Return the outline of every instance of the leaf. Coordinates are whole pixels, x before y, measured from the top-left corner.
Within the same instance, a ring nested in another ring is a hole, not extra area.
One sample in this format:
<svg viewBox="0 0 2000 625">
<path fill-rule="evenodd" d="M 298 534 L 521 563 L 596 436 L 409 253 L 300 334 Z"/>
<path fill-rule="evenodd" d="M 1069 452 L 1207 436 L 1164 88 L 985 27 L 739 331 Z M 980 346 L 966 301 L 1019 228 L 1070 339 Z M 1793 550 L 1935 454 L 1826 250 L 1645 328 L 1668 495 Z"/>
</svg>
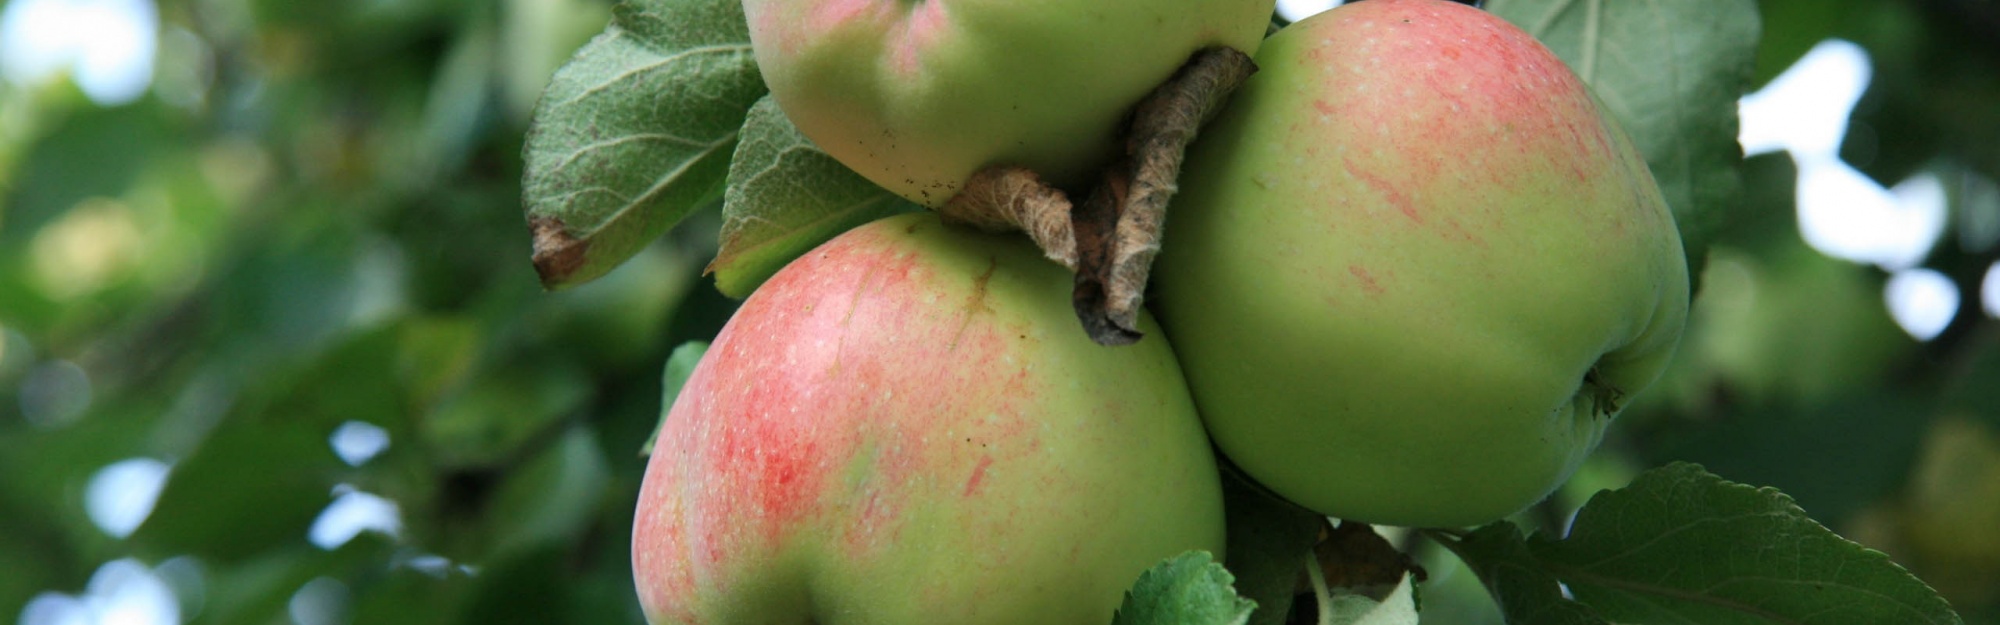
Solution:
<svg viewBox="0 0 2000 625">
<path fill-rule="evenodd" d="M 1370 525 L 1352 521 L 1343 521 L 1337 527 L 1328 522 L 1324 523 L 1318 543 L 1313 547 L 1314 565 L 1308 572 L 1319 579 L 1316 583 L 1328 586 L 1344 594 L 1365 594 L 1377 599 L 1384 598 L 1405 579 L 1414 575 L 1418 581 L 1423 581 L 1427 574 L 1410 557 L 1400 551 Z"/>
<path fill-rule="evenodd" d="M 780 110 L 773 99 L 766 97 L 751 109 L 729 170 L 719 253 L 707 270 L 715 274 L 718 288 L 730 297 L 747 297 L 755 288 L 793 259 L 849 229 L 887 216 L 920 208 L 866 180 L 813 145 Z"/>
<path fill-rule="evenodd" d="M 1557 578 L 1529 551 L 1518 529 L 1510 523 L 1502 521 L 1488 525 L 1458 539 L 1446 538 L 1431 534 L 1460 557 L 1479 577 L 1488 589 L 1508 623 L 1519 625 L 1608 625 L 1607 621 L 1585 606 L 1563 597 Z"/>
<path fill-rule="evenodd" d="M 1223 475 L 1227 537 L 1226 560 L 1228 570 L 1234 574 L 1237 592 L 1261 606 L 1247 621 L 1252 625 L 1283 625 L 1290 613 L 1299 578 L 1313 552 L 1313 547 L 1326 518 L 1264 492 L 1234 470 L 1224 470 Z"/>
<path fill-rule="evenodd" d="M 157 500 L 157 505 L 131 538 L 149 554 L 192 554 L 210 562 L 231 563 L 251 559 L 272 550 L 303 544 L 311 523 L 331 499 L 329 493 L 343 467 L 325 440 L 328 432 L 305 422 L 234 420 L 219 427 L 192 456 L 176 464 Z"/>
<path fill-rule="evenodd" d="M 1379 601 L 1366 595 L 1342 593 L 1332 595 L 1320 622 L 1329 625 L 1418 625 L 1419 619 L 1414 583 L 1411 575 L 1406 574 L 1387 596 Z"/>
<path fill-rule="evenodd" d="M 662 378 L 662 401 L 660 405 L 660 416 L 652 433 L 645 441 L 640 452 L 640 456 L 650 456 L 668 415 L 683 387 L 709 346 L 707 341 L 690 341 L 675 348 L 669 357 Z"/>
<path fill-rule="evenodd" d="M 716 199 L 722 190 L 733 148 L 749 107 L 766 92 L 752 54 L 741 4 L 736 0 L 689 0 L 620 4 L 611 25 L 558 71 L 543 94 L 527 136 L 523 195 L 530 228 L 535 232 L 534 261 L 545 287 L 558 288 L 596 279 L 634 254 L 690 212 Z"/>
<path fill-rule="evenodd" d="M 1125 598 L 1113 621 L 1113 625 L 1238 625 L 1246 623 L 1257 603 L 1238 596 L 1231 585 L 1235 578 L 1222 565 L 1213 561 L 1213 556 L 1205 551 L 1189 551 L 1160 563 L 1142 574 Z"/>
<path fill-rule="evenodd" d="M 507 473 L 486 509 L 492 519 L 488 524 L 498 537 L 489 557 L 501 558 L 541 547 L 557 547 L 575 540 L 597 516 L 600 500 L 606 495 L 610 471 L 591 431 L 586 427 L 572 426 L 555 445 L 543 450 L 523 466 Z"/>
<path fill-rule="evenodd" d="M 1425 572 L 1368 524 L 1344 520 L 1337 527 L 1322 519 L 1319 542 L 1313 546 L 1313 560 L 1307 571 L 1317 613 L 1316 622 L 1323 625 L 1417 625 L 1418 606 L 1413 583 L 1425 580 Z"/>
<path fill-rule="evenodd" d="M 497 36 L 493 25 L 483 22 L 476 22 L 454 38 L 449 50 L 441 60 L 424 106 L 423 119 L 409 155 L 411 159 L 404 171 L 396 172 L 404 176 L 403 181 L 425 184 L 443 175 L 456 173 L 470 156 L 482 129 L 482 114 L 489 104 L 496 60 Z"/>
<path fill-rule="evenodd" d="M 584 370 L 565 360 L 513 366 L 475 376 L 465 387 L 445 398 L 417 424 L 416 434 L 437 466 L 463 469 L 505 466 L 531 449 L 550 442 L 550 437 L 589 400 L 592 390 L 590 377 Z"/>
<path fill-rule="evenodd" d="M 1690 262 L 1691 275 L 1698 275 L 1708 246 L 1742 193 L 1741 162 L 1736 101 L 1749 89 L 1761 24 L 1755 0 L 1719 0 L 1711 2 L 1639 2 L 1596 0 L 1488 0 L 1486 9 L 1526 29 L 1564 59 L 1591 87 L 1641 150 L 1677 219 Z"/>
<path fill-rule="evenodd" d="M 1808 517 L 1789 497 L 1775 490 L 1727 482 L 1693 464 L 1677 463 L 1644 473 L 1626 488 L 1597 494 L 1578 514 L 1568 537 L 1557 541 L 1539 535 L 1528 545 L 1535 557 L 1566 583 L 1577 598 L 1620 623 L 1808 623 L 1816 625 L 1895 623 L 1963 623 L 1938 594 L 1881 553 L 1842 538 Z"/>
</svg>

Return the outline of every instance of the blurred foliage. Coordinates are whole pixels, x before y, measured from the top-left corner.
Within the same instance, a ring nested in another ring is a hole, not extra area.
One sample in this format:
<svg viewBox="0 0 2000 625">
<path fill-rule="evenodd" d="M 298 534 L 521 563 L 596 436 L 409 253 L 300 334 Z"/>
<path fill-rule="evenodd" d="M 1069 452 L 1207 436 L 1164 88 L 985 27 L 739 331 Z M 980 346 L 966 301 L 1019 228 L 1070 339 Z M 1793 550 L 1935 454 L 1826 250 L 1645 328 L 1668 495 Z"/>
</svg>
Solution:
<svg viewBox="0 0 2000 625">
<path fill-rule="evenodd" d="M 182 611 L 199 623 L 282 623 L 307 581 L 337 581 L 347 604 L 328 608 L 354 622 L 641 622 L 630 584 L 628 534 L 643 462 L 636 452 L 658 417 L 659 369 L 673 344 L 712 336 L 734 305 L 700 282 L 698 270 L 713 255 L 717 216 L 696 218 L 596 285 L 552 295 L 537 287 L 520 207 L 522 139 L 529 113 L 554 69 L 610 19 L 610 3 L 591 0 L 292 2 L 281 0 L 166 0 L 160 4 L 163 35 L 152 93 L 130 105 L 99 109 L 67 83 L 0 86 L 0 404 L 0 622 L 11 622 L 37 592 L 80 592 L 99 564 L 130 555 L 150 564 L 192 555 L 201 579 Z M 138 456 L 173 465 L 153 513 L 129 538 L 108 537 L 85 512 L 92 479 L 103 466 Z M 395 533 L 368 532 L 331 550 L 308 542 L 308 531 L 332 501 L 351 490 L 395 501 L 402 525 Z M 337 455 L 328 437 L 345 421 L 373 423 L 389 433 L 387 449 L 354 467 Z"/>
<path fill-rule="evenodd" d="M 100 109 L 68 84 L 0 85 L 0 621 L 43 591 L 79 592 L 105 561 L 192 562 L 199 583 L 175 582 L 185 616 L 198 623 L 282 623 L 308 583 L 351 623 L 642 622 L 630 584 L 628 536 L 643 463 L 637 452 L 658 418 L 662 369 L 675 345 L 712 338 L 735 305 L 698 272 L 714 255 L 720 217 L 707 208 L 600 281 L 553 294 L 537 287 L 521 200 L 522 142 L 530 110 L 556 67 L 611 19 L 608 0 L 403 0 L 399 1 L 161 0 L 163 32 L 152 92 L 132 104 Z M 1558 497 L 1518 519 L 1527 527 L 1559 527 L 1588 494 L 1671 460 L 1697 461 L 1732 481 L 1780 487 L 1832 529 L 1887 552 L 1945 593 L 1972 623 L 2000 623 L 2000 327 L 1979 309 L 1979 283 L 2000 247 L 2000 8 L 1978 0 L 1765 0 L 1759 85 L 1828 36 L 1855 40 L 1872 53 L 1875 79 L 1854 115 L 1842 156 L 1883 183 L 1934 171 L 1949 185 L 1953 225 L 1925 264 L 1953 278 L 1964 295 L 1959 316 L 1938 339 L 1920 344 L 1898 330 L 1882 303 L 1883 272 L 1821 256 L 1801 243 L 1793 215 L 1794 168 L 1784 154 L 1754 157 L 1744 175 L 1744 202 L 1724 219 L 1687 340 L 1670 374 L 1626 413 L 1601 452 Z M 136 456 L 173 465 L 153 513 L 130 537 L 112 537 L 93 523 L 86 496 L 100 468 Z M 1497 622 L 1489 598 L 1437 545 L 1410 539 L 1432 576 L 1423 602 L 1434 623 Z M 306 539 L 321 511 L 349 490 L 393 500 L 402 524 L 325 549 Z M 390 434 L 387 449 L 355 466 L 340 458 L 328 437 L 346 421 L 370 422 Z"/>
</svg>

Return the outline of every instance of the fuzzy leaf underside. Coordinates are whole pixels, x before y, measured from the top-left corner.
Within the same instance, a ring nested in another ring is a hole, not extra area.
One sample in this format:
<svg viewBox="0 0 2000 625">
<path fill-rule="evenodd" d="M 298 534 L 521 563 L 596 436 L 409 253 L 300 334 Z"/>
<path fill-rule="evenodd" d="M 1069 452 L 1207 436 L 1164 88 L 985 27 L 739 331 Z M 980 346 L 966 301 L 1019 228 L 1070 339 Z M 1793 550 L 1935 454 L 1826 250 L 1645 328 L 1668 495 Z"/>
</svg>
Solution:
<svg viewBox="0 0 2000 625">
<path fill-rule="evenodd" d="M 1405 574 L 1389 595 L 1379 600 L 1365 594 L 1337 594 L 1332 596 L 1322 613 L 1324 625 L 1419 625 L 1420 618 L 1415 596 L 1415 582 L 1410 574 Z"/>
<path fill-rule="evenodd" d="M 709 265 L 720 291 L 732 297 L 745 297 L 790 261 L 846 230 L 887 216 L 922 209 L 867 180 L 813 145 L 790 121 L 771 98 L 765 97 L 754 105 L 748 115 L 729 172 L 717 258 Z"/>
<path fill-rule="evenodd" d="M 559 70 L 543 94 L 526 138 L 523 198 L 529 224 L 535 235 L 535 263 L 546 287 L 559 288 L 587 282 L 618 266 L 692 211 L 719 197 L 747 110 L 766 90 L 752 54 L 740 1 L 732 0 L 653 1 L 619 5 L 612 24 Z"/>
<path fill-rule="evenodd" d="M 1256 603 L 1238 596 L 1232 586 L 1235 578 L 1206 551 L 1189 551 L 1160 563 L 1142 574 L 1126 596 L 1113 621 L 1113 625 L 1243 625 L 1256 607 Z"/>
<path fill-rule="evenodd" d="M 1486 9 L 1532 33 L 1566 62 L 1586 81 L 1643 154 L 1677 220 L 1694 275 L 1698 275 L 1707 247 L 1742 196 L 1741 162 L 1736 101 L 1749 89 L 1761 27 L 1755 0 L 1717 0 L 1698 2 L 1649 0 L 1487 0 Z"/>
</svg>

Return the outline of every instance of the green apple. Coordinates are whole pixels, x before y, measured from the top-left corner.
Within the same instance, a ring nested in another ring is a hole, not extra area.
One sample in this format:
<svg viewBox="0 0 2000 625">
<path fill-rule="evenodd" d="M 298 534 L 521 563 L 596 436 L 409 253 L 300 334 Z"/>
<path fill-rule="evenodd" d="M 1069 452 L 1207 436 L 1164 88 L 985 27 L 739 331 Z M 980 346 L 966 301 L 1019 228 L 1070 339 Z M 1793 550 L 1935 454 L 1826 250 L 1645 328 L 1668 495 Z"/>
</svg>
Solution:
<svg viewBox="0 0 2000 625">
<path fill-rule="evenodd" d="M 1272 491 L 1323 514 L 1373 523 L 1412 526 L 1463 526 L 1502 518 L 1546 497 L 1596 447 L 1614 414 L 1661 373 L 1684 330 L 1690 287 L 1676 225 L 1645 162 L 1579 79 L 1554 55 L 1522 30 L 1479 10 L 1443 0 L 1372 0 L 1343 6 L 1293 24 L 1266 41 L 1256 60 L 1261 68 L 1190 151 L 1155 275 L 1155 310 L 1181 361 L 1208 429 L 1223 453 Z"/>
<path fill-rule="evenodd" d="M 852 230 L 794 261 L 754 293 L 732 317 L 689 378 L 663 423 L 642 487 L 633 536 L 634 578 L 651 623 L 983 624 L 1108 623 L 1126 591 L 1149 566 L 1190 549 L 1220 552 L 1224 544 L 1221 486 L 1215 460 L 1171 350 L 1163 340 L 1115 350 L 1099 347 L 1077 330 L 1070 304 L 1071 277 L 1021 237 L 990 235 L 943 224 L 933 213 L 897 216 Z"/>
<path fill-rule="evenodd" d="M 1275 0 L 744 0 L 755 57 L 774 98 L 799 129 L 823 150 L 872 181 L 912 201 L 934 207 L 945 204 L 972 173 L 990 164 L 1028 167 L 1059 187 L 1074 187 L 1091 179 L 1117 152 L 1121 120 L 1150 91 L 1173 74 L 1198 49 L 1223 45 L 1253 54 L 1267 31 Z"/>
</svg>

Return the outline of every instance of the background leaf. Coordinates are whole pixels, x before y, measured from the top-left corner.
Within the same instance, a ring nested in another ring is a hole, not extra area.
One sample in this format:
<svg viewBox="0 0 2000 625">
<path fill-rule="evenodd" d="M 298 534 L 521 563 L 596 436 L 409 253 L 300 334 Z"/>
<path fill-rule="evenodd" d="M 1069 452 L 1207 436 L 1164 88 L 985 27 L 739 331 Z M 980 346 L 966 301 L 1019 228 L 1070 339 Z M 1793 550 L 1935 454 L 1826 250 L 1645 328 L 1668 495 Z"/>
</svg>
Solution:
<svg viewBox="0 0 2000 625">
<path fill-rule="evenodd" d="M 1415 583 L 1408 574 L 1387 596 L 1380 600 L 1361 594 L 1341 594 L 1333 596 L 1326 611 L 1326 625 L 1416 625 L 1420 622 L 1415 596 Z"/>
<path fill-rule="evenodd" d="M 1758 7 L 1753 0 L 1679 2 L 1596 0 L 1487 0 L 1485 8 L 1532 33 L 1568 63 L 1593 89 L 1605 106 L 1631 136 L 1648 163 L 1678 221 L 1694 275 L 1699 275 L 1709 245 L 1742 194 L 1736 100 L 1748 90 L 1761 28 Z"/>
<path fill-rule="evenodd" d="M 788 262 L 846 230 L 883 217 L 920 208 L 866 180 L 813 145 L 781 112 L 774 100 L 766 96 L 751 111 L 729 172 L 719 253 L 708 269 L 715 273 L 718 289 L 732 297 L 745 297 Z"/>
<path fill-rule="evenodd" d="M 1234 574 L 1236 591 L 1259 606 L 1250 616 L 1249 625 L 1280 625 L 1287 622 L 1300 579 L 1326 518 L 1270 495 L 1245 479 L 1231 466 L 1223 471 L 1227 537 L 1226 562 L 1228 570 Z"/>
<path fill-rule="evenodd" d="M 530 225 L 536 232 L 535 259 L 544 284 L 553 288 L 581 283 L 605 274 L 694 210 L 719 196 L 744 113 L 766 91 L 752 55 L 740 2 L 733 0 L 691 0 L 620 5 L 611 28 L 588 44 L 557 73 L 544 94 L 526 139 L 523 195 Z"/>
<path fill-rule="evenodd" d="M 1628 487 L 1599 494 L 1580 510 L 1568 537 L 1558 540 L 1539 535 L 1529 544 L 1534 556 L 1566 583 L 1577 598 L 1619 622 L 1655 623 L 1758 624 L 1773 622 L 1832 624 L 1917 623 L 1950 624 L 1963 622 L 1936 593 L 1879 552 L 1850 542 L 1815 522 L 1781 493 L 1725 481 L 1691 464 L 1679 463 L 1645 472 Z"/>
<path fill-rule="evenodd" d="M 1589 608 L 1564 597 L 1557 579 L 1529 551 L 1517 527 L 1511 523 L 1503 521 L 1485 526 L 1461 538 L 1440 538 L 1440 542 L 1450 548 L 1476 573 L 1492 595 L 1507 623 L 1518 625 L 1610 625 Z"/>
<path fill-rule="evenodd" d="M 709 343 L 705 341 L 693 341 L 677 346 L 668 359 L 662 377 L 662 397 L 659 409 L 659 419 L 651 435 L 646 438 L 640 452 L 641 456 L 650 456 L 670 411 L 682 388 L 709 347 Z"/>
</svg>

